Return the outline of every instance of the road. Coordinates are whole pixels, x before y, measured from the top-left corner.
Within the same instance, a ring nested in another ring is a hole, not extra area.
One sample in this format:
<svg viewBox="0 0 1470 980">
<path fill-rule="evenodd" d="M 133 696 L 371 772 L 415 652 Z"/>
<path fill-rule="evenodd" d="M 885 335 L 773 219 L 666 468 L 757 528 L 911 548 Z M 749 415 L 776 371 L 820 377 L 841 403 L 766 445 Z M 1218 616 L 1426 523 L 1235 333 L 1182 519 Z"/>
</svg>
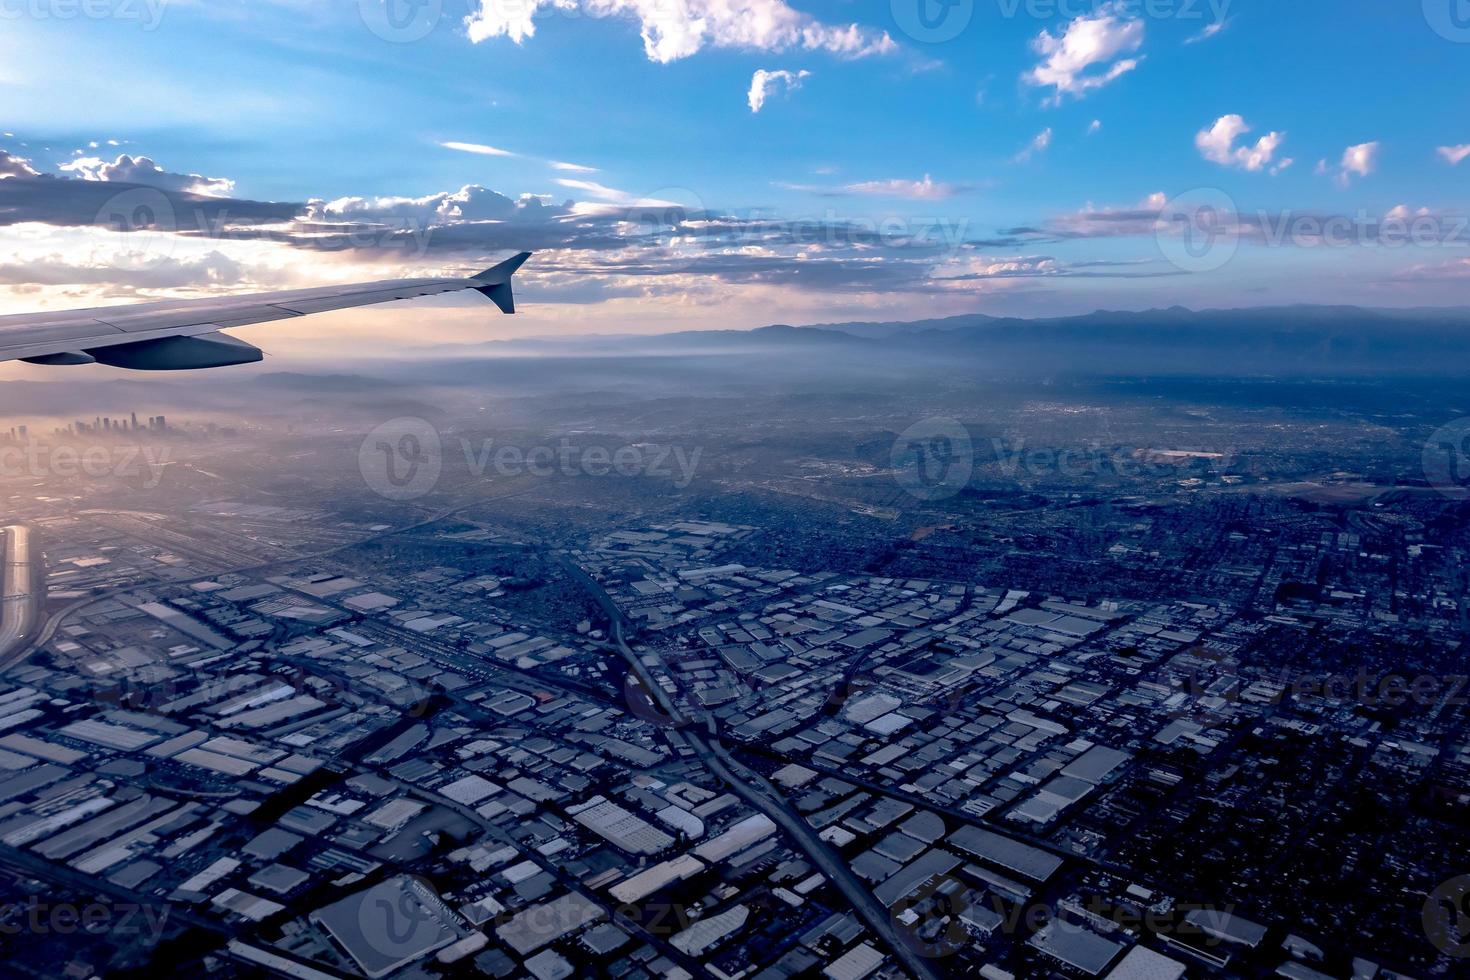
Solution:
<svg viewBox="0 0 1470 980">
<path fill-rule="evenodd" d="M 37 629 L 41 604 L 41 576 L 37 567 L 37 555 L 32 546 L 30 529 L 21 524 L 4 527 L 4 556 L 3 571 L 0 575 L 0 665 L 5 665 L 16 650 L 28 650 Z"/>
<path fill-rule="evenodd" d="M 874 935 L 885 945 L 910 975 L 918 980 L 939 980 L 930 963 L 907 939 L 891 914 L 856 876 L 843 858 L 820 838 L 817 832 L 789 806 L 783 795 L 762 776 L 734 759 L 713 733 L 707 737 L 688 721 L 625 640 L 625 618 L 607 593 L 581 569 L 574 576 L 588 589 L 611 619 L 613 641 L 635 675 L 662 712 L 689 742 L 703 765 L 748 804 L 768 817 L 784 832 L 841 893 Z M 713 723 L 706 717 L 706 723 L 713 731 Z"/>
</svg>

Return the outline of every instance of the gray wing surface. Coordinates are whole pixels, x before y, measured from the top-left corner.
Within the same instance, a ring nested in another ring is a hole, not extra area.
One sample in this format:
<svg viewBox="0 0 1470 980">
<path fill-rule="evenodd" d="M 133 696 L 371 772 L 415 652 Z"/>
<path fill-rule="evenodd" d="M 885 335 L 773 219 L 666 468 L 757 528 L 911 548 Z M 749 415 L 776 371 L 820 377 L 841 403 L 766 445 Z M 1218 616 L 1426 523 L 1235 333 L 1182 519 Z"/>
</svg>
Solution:
<svg viewBox="0 0 1470 980">
<path fill-rule="evenodd" d="M 220 366 L 261 360 L 262 351 L 220 330 L 332 311 L 473 289 L 490 298 L 505 313 L 515 312 L 510 278 L 531 254 L 523 253 L 469 278 L 431 278 L 394 280 L 194 300 L 168 301 L 70 311 L 0 317 L 0 361 L 18 359 L 47 364 L 100 363 L 145 370 L 161 370 Z"/>
</svg>

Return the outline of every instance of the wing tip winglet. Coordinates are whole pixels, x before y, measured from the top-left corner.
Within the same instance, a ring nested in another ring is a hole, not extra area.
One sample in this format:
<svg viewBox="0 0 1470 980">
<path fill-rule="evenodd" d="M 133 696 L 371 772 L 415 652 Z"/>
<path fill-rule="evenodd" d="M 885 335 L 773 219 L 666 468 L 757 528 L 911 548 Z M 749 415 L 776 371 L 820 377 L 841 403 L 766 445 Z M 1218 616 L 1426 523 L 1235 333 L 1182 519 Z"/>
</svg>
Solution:
<svg viewBox="0 0 1470 980">
<path fill-rule="evenodd" d="M 514 274 L 533 253 L 528 251 L 519 253 L 504 261 L 471 277 L 482 284 L 473 288 L 487 297 L 505 314 L 515 314 L 515 308 L 511 281 Z"/>
<path fill-rule="evenodd" d="M 533 252 L 525 251 L 519 253 L 504 261 L 471 277 L 476 280 L 489 284 L 493 284 L 509 282 L 512 275 L 532 256 Z"/>
</svg>

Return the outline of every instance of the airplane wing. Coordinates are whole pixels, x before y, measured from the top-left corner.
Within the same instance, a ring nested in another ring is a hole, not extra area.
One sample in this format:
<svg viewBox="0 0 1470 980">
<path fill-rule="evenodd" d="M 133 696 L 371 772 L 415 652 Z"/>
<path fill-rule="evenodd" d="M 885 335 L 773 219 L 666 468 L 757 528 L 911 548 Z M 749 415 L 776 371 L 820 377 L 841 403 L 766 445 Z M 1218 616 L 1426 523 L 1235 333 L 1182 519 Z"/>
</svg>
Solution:
<svg viewBox="0 0 1470 980">
<path fill-rule="evenodd" d="M 511 277 L 532 253 L 523 252 L 470 278 L 407 279 L 183 301 L 168 301 L 61 312 L 0 316 L 0 361 L 17 359 L 40 364 L 101 364 L 141 370 L 170 370 L 204 368 L 260 361 L 263 351 L 220 330 L 323 312 L 472 289 L 484 294 L 506 314 L 515 313 Z"/>
</svg>

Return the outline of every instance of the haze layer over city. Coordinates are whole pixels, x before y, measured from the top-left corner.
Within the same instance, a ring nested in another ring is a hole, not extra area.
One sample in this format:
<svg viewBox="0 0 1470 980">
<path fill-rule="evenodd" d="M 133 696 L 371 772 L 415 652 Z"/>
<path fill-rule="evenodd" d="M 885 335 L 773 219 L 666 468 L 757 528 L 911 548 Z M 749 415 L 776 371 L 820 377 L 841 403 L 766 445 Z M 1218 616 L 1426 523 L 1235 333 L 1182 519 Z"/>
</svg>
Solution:
<svg viewBox="0 0 1470 980">
<path fill-rule="evenodd" d="M 0 3 L 0 977 L 611 980 L 1221 980 L 1424 980 L 1470 976 L 1470 119 L 1470 16 L 1458 0 L 1373 4 L 1247 0 L 25 0 Z"/>
</svg>

